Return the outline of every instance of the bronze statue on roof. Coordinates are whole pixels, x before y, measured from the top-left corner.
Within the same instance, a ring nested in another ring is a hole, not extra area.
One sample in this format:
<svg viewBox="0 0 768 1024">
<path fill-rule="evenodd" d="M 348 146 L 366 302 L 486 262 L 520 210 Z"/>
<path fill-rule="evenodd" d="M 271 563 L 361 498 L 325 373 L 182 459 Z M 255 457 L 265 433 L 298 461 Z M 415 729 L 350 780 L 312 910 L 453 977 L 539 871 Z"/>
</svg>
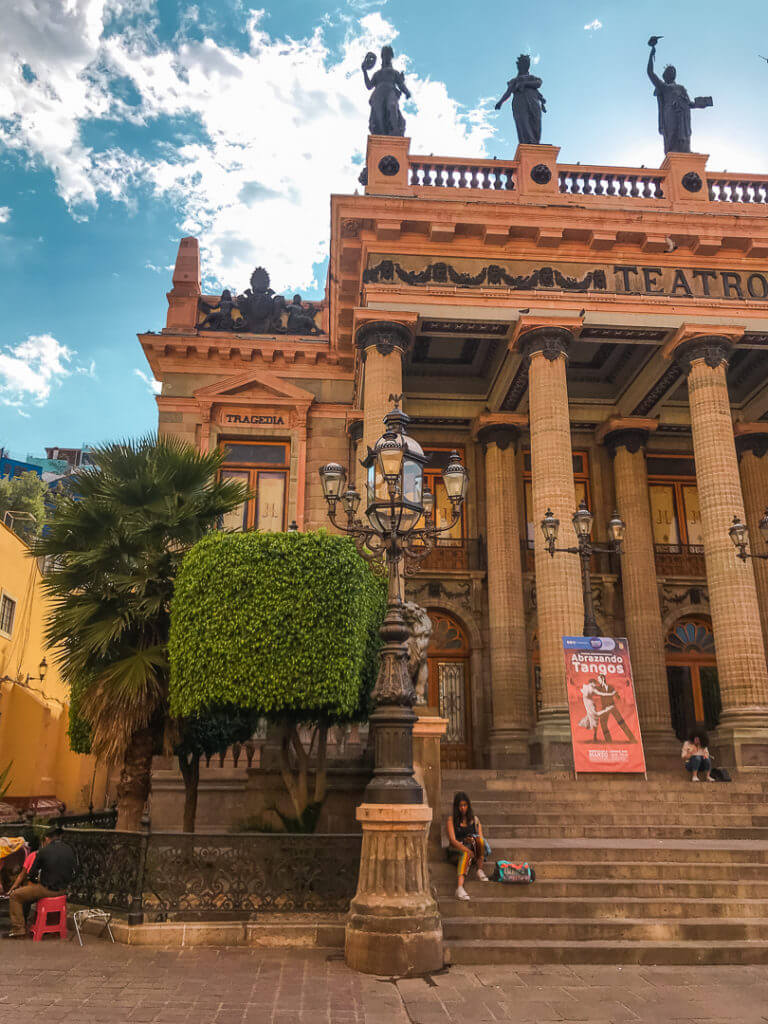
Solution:
<svg viewBox="0 0 768 1024">
<path fill-rule="evenodd" d="M 702 109 L 713 105 L 712 97 L 696 97 L 692 102 L 686 89 L 676 81 L 676 68 L 670 64 L 665 68 L 661 78 L 655 73 L 654 64 L 656 46 L 661 36 L 652 36 L 649 40 L 650 52 L 647 67 L 648 76 L 655 87 L 655 94 L 658 104 L 658 129 L 664 140 L 664 152 L 691 152 L 691 109 Z"/>
</svg>

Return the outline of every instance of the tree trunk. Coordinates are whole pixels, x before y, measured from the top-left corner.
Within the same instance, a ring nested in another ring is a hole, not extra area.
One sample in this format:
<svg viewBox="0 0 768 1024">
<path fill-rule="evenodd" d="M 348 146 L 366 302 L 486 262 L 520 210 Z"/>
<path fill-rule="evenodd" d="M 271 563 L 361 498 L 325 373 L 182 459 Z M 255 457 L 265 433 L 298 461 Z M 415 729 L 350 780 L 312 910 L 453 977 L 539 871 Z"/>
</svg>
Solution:
<svg viewBox="0 0 768 1024">
<path fill-rule="evenodd" d="M 314 803 L 319 804 L 323 802 L 325 798 L 327 786 L 327 742 L 329 729 L 327 725 L 319 725 L 317 729 L 318 745 L 316 763 L 314 794 Z"/>
<path fill-rule="evenodd" d="M 117 788 L 117 829 L 127 831 L 139 831 L 143 811 L 151 790 L 151 770 L 154 747 L 154 737 L 151 729 L 147 728 L 133 734 L 125 754 L 121 771 L 120 781 Z"/>
<path fill-rule="evenodd" d="M 178 760 L 185 787 L 185 795 L 183 819 L 183 832 L 188 833 L 194 833 L 195 829 L 200 769 L 200 755 L 190 755 L 189 761 L 186 755 L 179 755 Z"/>
</svg>

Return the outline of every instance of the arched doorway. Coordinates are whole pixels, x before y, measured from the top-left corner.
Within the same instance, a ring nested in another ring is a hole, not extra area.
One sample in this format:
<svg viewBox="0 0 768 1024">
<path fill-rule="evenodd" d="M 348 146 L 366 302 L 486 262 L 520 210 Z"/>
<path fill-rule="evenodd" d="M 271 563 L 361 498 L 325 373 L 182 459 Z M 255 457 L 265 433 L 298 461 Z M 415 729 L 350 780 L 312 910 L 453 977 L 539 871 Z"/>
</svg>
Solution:
<svg viewBox="0 0 768 1024">
<path fill-rule="evenodd" d="M 694 728 L 714 729 L 718 725 L 721 711 L 721 702 L 715 651 L 714 638 L 710 621 L 703 617 L 688 616 L 678 621 L 668 633 L 665 642 L 665 651 L 672 726 L 681 742 Z"/>
<path fill-rule="evenodd" d="M 447 730 L 441 745 L 441 764 L 447 768 L 468 768 L 471 761 L 471 721 L 469 644 L 463 628 L 453 617 L 444 612 L 428 609 L 428 614 L 434 626 L 428 650 L 428 705 L 438 708 L 440 716 L 448 720 Z"/>
</svg>

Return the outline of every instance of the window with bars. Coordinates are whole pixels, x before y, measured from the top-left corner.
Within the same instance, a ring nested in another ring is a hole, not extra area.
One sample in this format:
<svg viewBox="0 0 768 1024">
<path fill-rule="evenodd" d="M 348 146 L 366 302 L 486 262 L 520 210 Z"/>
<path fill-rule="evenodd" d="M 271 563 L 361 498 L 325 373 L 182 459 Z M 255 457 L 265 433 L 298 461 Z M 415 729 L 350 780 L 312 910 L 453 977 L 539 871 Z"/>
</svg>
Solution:
<svg viewBox="0 0 768 1024">
<path fill-rule="evenodd" d="M 0 597 L 0 633 L 10 638 L 12 634 L 16 611 L 16 601 L 4 592 Z"/>
</svg>

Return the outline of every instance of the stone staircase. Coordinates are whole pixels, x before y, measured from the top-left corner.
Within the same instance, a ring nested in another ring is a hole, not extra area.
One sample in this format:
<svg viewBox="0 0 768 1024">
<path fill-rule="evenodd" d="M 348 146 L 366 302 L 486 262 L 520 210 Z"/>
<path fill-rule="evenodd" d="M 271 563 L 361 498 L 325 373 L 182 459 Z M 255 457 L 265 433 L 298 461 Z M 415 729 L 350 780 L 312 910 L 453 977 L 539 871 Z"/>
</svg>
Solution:
<svg viewBox="0 0 768 1024">
<path fill-rule="evenodd" d="M 640 964 L 768 964 L 768 780 L 741 777 L 730 784 L 693 784 L 681 775 L 650 775 L 647 783 L 641 777 L 583 776 L 576 780 L 529 772 L 461 771 L 443 771 L 443 821 L 449 815 L 454 790 L 467 790 L 493 850 L 492 860 L 527 861 L 536 868 L 537 880 L 532 886 L 506 886 L 468 881 L 469 902 L 455 900 L 455 868 L 442 859 L 432 858 L 431 871 L 443 919 L 446 962 L 457 964 L 541 963 Z"/>
</svg>

